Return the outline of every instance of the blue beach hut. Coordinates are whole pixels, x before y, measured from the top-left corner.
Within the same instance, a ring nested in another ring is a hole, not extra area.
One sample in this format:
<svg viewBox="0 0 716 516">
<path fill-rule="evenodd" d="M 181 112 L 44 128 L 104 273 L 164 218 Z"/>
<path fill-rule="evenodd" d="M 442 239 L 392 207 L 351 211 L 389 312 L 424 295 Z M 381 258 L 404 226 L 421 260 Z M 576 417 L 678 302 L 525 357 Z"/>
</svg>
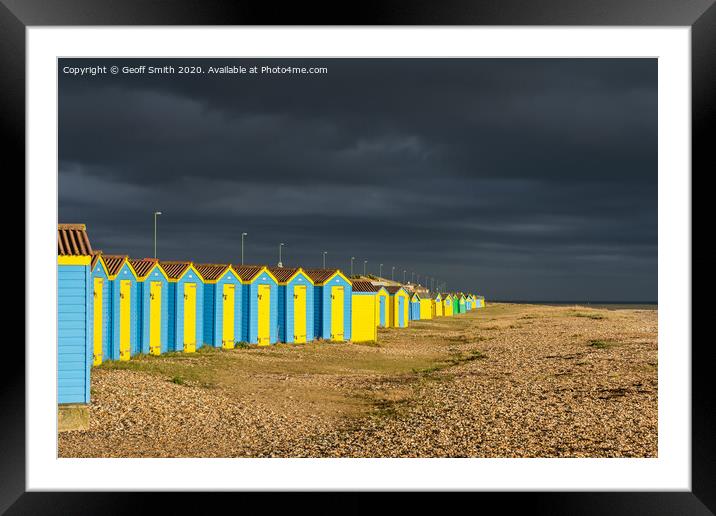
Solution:
<svg viewBox="0 0 716 516">
<path fill-rule="evenodd" d="M 275 267 L 270 267 L 269 272 L 278 280 L 278 338 L 279 342 L 296 343 L 304 343 L 314 338 L 314 282 L 301 268 Z"/>
<path fill-rule="evenodd" d="M 241 339 L 242 327 L 242 286 L 240 278 L 230 264 L 196 264 L 196 268 L 204 282 L 204 342 L 214 347 L 232 350 Z"/>
<path fill-rule="evenodd" d="M 110 289 L 108 302 L 110 303 L 109 332 L 109 353 L 106 359 L 125 361 L 140 352 L 139 348 L 138 315 L 139 300 L 137 289 L 137 276 L 128 259 L 128 255 L 109 255 L 101 254 L 100 258 L 106 270 L 110 284 Z"/>
<path fill-rule="evenodd" d="M 242 283 L 242 341 L 262 346 L 276 343 L 278 339 L 278 282 L 275 276 L 270 272 L 266 266 L 254 265 L 234 265 L 233 268 L 239 277 Z"/>
<path fill-rule="evenodd" d="M 169 351 L 169 279 L 156 258 L 145 258 L 143 259 L 130 259 L 129 262 L 137 276 L 137 294 L 139 302 L 137 304 L 137 317 L 139 352 L 145 354 L 159 355 Z"/>
<path fill-rule="evenodd" d="M 168 310 L 169 327 L 168 332 L 168 351 L 194 352 L 203 346 L 203 306 L 204 302 L 203 291 L 203 280 L 191 261 L 160 261 L 159 264 L 168 278 L 169 283 Z"/>
<path fill-rule="evenodd" d="M 58 355 L 57 399 L 60 416 L 65 404 L 88 404 L 90 400 L 90 370 L 92 362 L 92 350 L 93 318 L 90 310 L 93 291 L 90 270 L 92 258 L 92 250 L 84 224 L 58 224 L 57 253 L 57 315 L 57 351 Z"/>
<path fill-rule="evenodd" d="M 100 250 L 93 250 L 91 262 L 91 271 L 92 293 L 90 311 L 93 322 L 92 345 L 93 365 L 99 365 L 105 360 L 111 359 L 111 318 L 112 312 L 111 285 L 108 272 L 102 259 Z"/>
<path fill-rule="evenodd" d="M 314 284 L 314 332 L 316 337 L 326 340 L 343 341 L 351 339 L 351 331 L 352 283 L 339 269 L 306 269 L 305 271 Z"/>
</svg>

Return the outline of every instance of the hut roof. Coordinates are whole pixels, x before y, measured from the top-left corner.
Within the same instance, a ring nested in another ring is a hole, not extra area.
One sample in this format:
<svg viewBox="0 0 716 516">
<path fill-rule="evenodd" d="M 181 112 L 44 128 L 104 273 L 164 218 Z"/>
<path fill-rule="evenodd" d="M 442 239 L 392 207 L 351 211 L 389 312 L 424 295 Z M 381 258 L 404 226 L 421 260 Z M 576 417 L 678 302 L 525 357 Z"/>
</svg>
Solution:
<svg viewBox="0 0 716 516">
<path fill-rule="evenodd" d="M 215 280 L 219 279 L 226 271 L 230 266 L 229 264 L 193 264 L 199 274 L 203 279 L 208 281 Z"/>
<path fill-rule="evenodd" d="M 291 279 L 293 275 L 297 273 L 301 269 L 290 267 L 268 267 L 269 272 L 280 282 L 285 282 Z"/>
<path fill-rule="evenodd" d="M 162 268 L 169 279 L 179 279 L 184 273 L 193 263 L 189 261 L 159 261 L 160 268 Z"/>
<path fill-rule="evenodd" d="M 242 281 L 250 281 L 254 279 L 264 268 L 264 266 L 256 265 L 233 265 L 232 267 L 236 272 L 239 277 Z"/>
<path fill-rule="evenodd" d="M 130 264 L 137 274 L 138 278 L 142 279 L 146 277 L 155 265 L 158 264 L 158 259 L 152 258 L 147 257 L 142 259 L 129 259 Z"/>
<path fill-rule="evenodd" d="M 397 293 L 401 289 L 405 291 L 405 288 L 402 286 L 398 286 L 390 285 L 392 286 L 387 286 L 385 287 L 389 294 L 393 294 Z"/>
<path fill-rule="evenodd" d="M 311 280 L 317 285 L 324 283 L 336 274 L 340 274 L 342 276 L 347 279 L 343 273 L 339 269 L 331 268 L 314 268 L 312 269 L 304 269 L 304 271 Z M 348 280 L 349 284 L 352 281 Z"/>
<path fill-rule="evenodd" d="M 352 282 L 352 292 L 378 292 L 382 286 L 375 285 L 368 281 L 361 280 L 357 280 Z"/>
<path fill-rule="evenodd" d="M 57 245 L 58 256 L 92 256 L 92 249 L 86 232 L 86 228 L 85 224 L 58 224 Z"/>
<path fill-rule="evenodd" d="M 91 265 L 92 270 L 100 258 L 101 254 L 102 256 L 102 251 L 100 250 L 93 250 L 92 252 Z"/>
<path fill-rule="evenodd" d="M 105 265 L 107 272 L 110 276 L 116 276 L 129 257 L 126 255 L 106 255 L 102 254 L 101 258 Z"/>
</svg>

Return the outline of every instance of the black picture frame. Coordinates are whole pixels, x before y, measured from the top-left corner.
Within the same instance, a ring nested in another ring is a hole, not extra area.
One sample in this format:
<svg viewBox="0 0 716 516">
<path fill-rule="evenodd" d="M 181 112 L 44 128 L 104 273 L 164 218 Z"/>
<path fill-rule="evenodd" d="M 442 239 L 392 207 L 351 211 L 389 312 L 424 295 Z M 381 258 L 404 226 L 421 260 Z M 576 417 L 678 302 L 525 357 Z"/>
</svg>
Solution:
<svg viewBox="0 0 716 516">
<path fill-rule="evenodd" d="M 278 8 L 274 3 L 176 0 L 169 2 L 134 0 L 119 2 L 108 0 L 0 0 L 0 123 L 4 135 L 3 164 L 13 163 L 16 171 L 25 168 L 25 28 L 34 26 L 131 25 L 540 25 L 691 26 L 692 41 L 692 179 L 700 168 L 702 176 L 714 169 L 708 128 L 716 126 L 716 0 L 555 0 L 423 1 L 365 1 L 353 6 L 336 2 L 329 7 L 318 4 L 292 3 Z M 485 501 L 499 502 L 500 513 L 527 505 L 531 513 L 568 514 L 712 514 L 716 513 L 716 461 L 713 387 L 711 383 L 712 345 L 708 340 L 692 344 L 692 488 L 691 492 L 487 493 L 478 495 Z M 25 493 L 25 365 L 24 348 L 4 349 L 3 360 L 15 365 L 6 369 L 4 387 L 0 402 L 3 423 L 0 432 L 0 511 L 9 514 L 103 514 L 144 512 L 151 506 L 137 494 L 115 493 Z M 208 511 L 210 505 L 227 503 L 227 495 L 190 497 L 175 492 L 143 497 L 161 498 L 162 513 Z M 335 494 L 303 494 L 298 500 L 320 512 L 335 511 L 338 503 L 352 512 L 367 512 L 375 507 L 370 494 L 353 503 L 332 502 Z M 424 506 L 424 496 L 415 493 L 402 503 L 404 511 Z M 254 496 L 244 493 L 241 507 L 250 508 Z M 688 298 L 671 302 L 692 303 Z"/>
</svg>

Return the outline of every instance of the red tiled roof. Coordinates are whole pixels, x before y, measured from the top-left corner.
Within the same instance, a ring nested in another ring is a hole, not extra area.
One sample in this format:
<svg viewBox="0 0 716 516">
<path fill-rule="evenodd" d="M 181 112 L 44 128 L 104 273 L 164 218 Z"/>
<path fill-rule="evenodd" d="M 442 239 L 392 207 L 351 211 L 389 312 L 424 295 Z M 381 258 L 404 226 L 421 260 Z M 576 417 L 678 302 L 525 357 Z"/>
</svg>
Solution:
<svg viewBox="0 0 716 516">
<path fill-rule="evenodd" d="M 127 258 L 127 255 L 106 255 L 102 254 L 101 257 L 110 276 L 115 276 L 120 270 L 124 263 Z"/>
<path fill-rule="evenodd" d="M 369 281 L 357 280 L 352 282 L 352 292 L 378 292 L 381 287 L 373 284 Z"/>
<path fill-rule="evenodd" d="M 258 265 L 233 265 L 232 267 L 242 281 L 250 281 L 254 279 L 261 271 L 265 267 Z"/>
<path fill-rule="evenodd" d="M 387 286 L 385 287 L 389 294 L 394 294 L 398 292 L 401 289 L 405 290 L 404 287 L 400 286 Z"/>
<path fill-rule="evenodd" d="M 280 267 L 268 267 L 269 272 L 274 275 L 279 282 L 284 282 L 289 280 L 300 268 Z"/>
<path fill-rule="evenodd" d="M 164 271 L 168 278 L 173 279 L 177 279 L 188 269 L 192 262 L 186 261 L 160 261 L 159 264 Z"/>
<path fill-rule="evenodd" d="M 145 278 L 154 266 L 154 265 L 158 263 L 158 259 L 152 258 L 146 258 L 142 259 L 129 259 L 130 264 L 136 272 L 137 276 L 141 279 Z"/>
<path fill-rule="evenodd" d="M 196 264 L 194 265 L 198 272 L 204 280 L 216 280 L 221 277 L 224 273 L 230 266 L 229 264 Z"/>
<path fill-rule="evenodd" d="M 338 271 L 338 269 L 326 269 L 319 268 L 315 269 L 304 269 L 304 272 L 313 280 L 316 285 L 320 284 L 326 281 Z"/>
<path fill-rule="evenodd" d="M 86 231 L 86 226 L 83 224 L 58 224 L 58 233 L 57 237 L 58 251 L 58 256 L 92 256 L 92 249 Z"/>
</svg>

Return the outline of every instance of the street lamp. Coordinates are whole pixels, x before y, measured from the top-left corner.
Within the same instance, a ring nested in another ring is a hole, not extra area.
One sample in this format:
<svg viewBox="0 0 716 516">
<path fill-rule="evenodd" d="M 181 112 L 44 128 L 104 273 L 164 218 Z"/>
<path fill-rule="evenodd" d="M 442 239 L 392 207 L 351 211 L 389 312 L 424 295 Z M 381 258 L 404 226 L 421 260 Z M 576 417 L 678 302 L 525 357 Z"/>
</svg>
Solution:
<svg viewBox="0 0 716 516">
<path fill-rule="evenodd" d="M 417 274 L 417 284 L 420 284 L 420 281 L 419 277 L 420 279 L 420 274 Z"/>
<path fill-rule="evenodd" d="M 326 266 L 326 259 L 327 251 L 323 251 L 323 267 L 325 270 Z"/>
<path fill-rule="evenodd" d="M 353 275 L 353 266 L 355 258 L 356 257 L 351 257 L 351 278 Z"/>
<path fill-rule="evenodd" d="M 403 271 L 403 284 L 407 283 L 406 282 L 406 272 L 408 271 L 404 270 Z"/>
<path fill-rule="evenodd" d="M 414 283 L 414 280 L 415 272 L 411 271 L 411 283 Z"/>
<path fill-rule="evenodd" d="M 394 276 L 395 266 L 392 266 L 391 273 L 391 281 L 395 280 L 394 279 Z"/>
<path fill-rule="evenodd" d="M 285 243 L 280 243 L 279 248 L 279 256 L 278 267 L 282 267 L 282 247 L 286 245 Z"/>
<path fill-rule="evenodd" d="M 368 275 L 366 273 L 366 268 L 368 261 L 366 260 L 364 260 L 363 276 L 364 276 Z"/>
<path fill-rule="evenodd" d="M 241 237 L 241 265 L 244 265 L 244 237 L 248 235 L 248 233 L 244 232 L 242 232 Z"/>
<path fill-rule="evenodd" d="M 383 264 L 381 263 L 379 266 L 379 278 L 382 278 L 382 268 Z"/>
<path fill-rule="evenodd" d="M 155 211 L 154 214 L 154 257 L 156 260 L 157 256 L 157 216 L 162 214 L 163 213 L 159 211 Z"/>
</svg>

